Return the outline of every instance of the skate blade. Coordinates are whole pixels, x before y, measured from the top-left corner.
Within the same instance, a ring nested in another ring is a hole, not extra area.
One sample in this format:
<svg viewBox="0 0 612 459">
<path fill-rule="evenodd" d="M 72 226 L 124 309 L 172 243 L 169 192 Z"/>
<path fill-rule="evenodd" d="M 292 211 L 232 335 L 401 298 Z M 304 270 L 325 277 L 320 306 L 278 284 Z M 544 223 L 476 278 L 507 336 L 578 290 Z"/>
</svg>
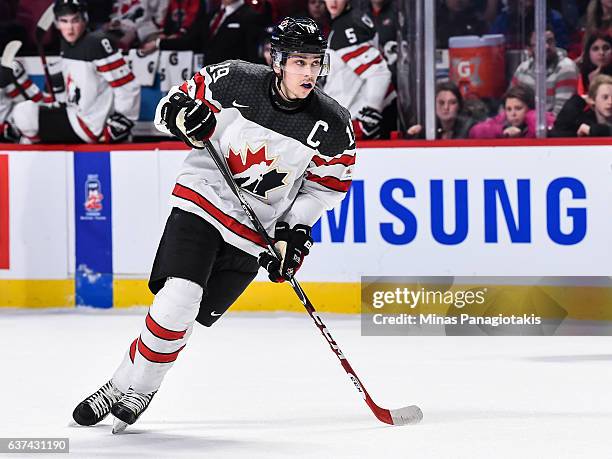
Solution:
<svg viewBox="0 0 612 459">
<path fill-rule="evenodd" d="M 126 423 L 117 418 L 114 418 L 113 425 L 112 433 L 115 434 L 119 434 L 125 431 L 129 424 Z"/>
</svg>

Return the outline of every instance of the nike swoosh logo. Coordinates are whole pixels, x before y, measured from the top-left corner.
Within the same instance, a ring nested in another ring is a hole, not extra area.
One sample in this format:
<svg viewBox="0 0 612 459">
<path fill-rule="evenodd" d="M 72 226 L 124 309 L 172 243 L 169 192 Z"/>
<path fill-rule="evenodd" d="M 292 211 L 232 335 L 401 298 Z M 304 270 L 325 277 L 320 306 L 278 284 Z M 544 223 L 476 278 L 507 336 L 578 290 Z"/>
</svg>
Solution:
<svg viewBox="0 0 612 459">
<path fill-rule="evenodd" d="M 221 313 L 217 313 L 214 311 L 212 311 L 211 314 L 211 316 L 216 317 L 220 316 L 223 314 Z"/>
<path fill-rule="evenodd" d="M 238 101 L 234 100 L 232 104 L 234 107 L 239 108 L 249 108 L 249 106 L 247 105 L 243 105 L 236 102 Z"/>
</svg>

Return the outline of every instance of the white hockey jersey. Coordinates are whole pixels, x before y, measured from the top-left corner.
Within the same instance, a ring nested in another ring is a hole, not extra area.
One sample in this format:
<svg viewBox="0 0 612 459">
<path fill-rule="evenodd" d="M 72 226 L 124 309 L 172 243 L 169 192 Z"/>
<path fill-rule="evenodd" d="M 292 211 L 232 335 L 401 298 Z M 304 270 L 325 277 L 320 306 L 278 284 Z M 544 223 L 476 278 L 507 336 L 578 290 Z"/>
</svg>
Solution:
<svg viewBox="0 0 612 459">
<path fill-rule="evenodd" d="M 159 33 L 168 8 L 169 0 L 115 0 L 113 4 L 112 11 L 110 18 L 111 21 L 119 21 L 123 30 L 132 29 L 136 31 L 138 38 L 141 42 L 156 33 Z"/>
<path fill-rule="evenodd" d="M 4 122 L 7 118 L 14 104 L 27 100 L 31 100 L 35 102 L 45 101 L 44 95 L 36 85 L 32 82 L 21 63 L 15 60 L 12 65 L 14 80 L 5 87 L 0 89 L 0 123 Z"/>
<path fill-rule="evenodd" d="M 391 73 L 375 42 L 376 32 L 372 20 L 365 14 L 348 6 L 346 11 L 332 21 L 332 28 L 329 39 L 330 71 L 325 81 L 324 88 L 325 92 L 343 106 L 348 108 L 353 119 L 365 107 L 371 107 L 381 112 L 385 105 L 385 99 L 393 89 L 391 85 Z"/>
<path fill-rule="evenodd" d="M 68 118 L 75 133 L 87 143 L 98 142 L 108 116 L 114 112 L 119 112 L 134 122 L 138 118 L 140 103 L 140 89 L 121 52 L 115 48 L 107 37 L 99 33 L 87 33 L 73 45 L 62 39 L 61 56 L 61 67 L 65 86 Z"/>
<path fill-rule="evenodd" d="M 301 108 L 291 113 L 272 104 L 271 93 L 275 73 L 268 67 L 239 61 L 227 61 L 203 68 L 190 80 L 171 90 L 169 95 L 181 90 L 193 98 L 203 100 L 215 114 L 218 123 L 210 140 L 219 153 L 223 155 L 237 183 L 245 192 L 247 199 L 271 236 L 276 221 L 285 221 L 292 226 L 298 223 L 313 225 L 325 209 L 330 209 L 340 202 L 350 187 L 355 158 L 355 143 L 349 113 L 335 101 L 318 89 L 314 90 Z M 225 241 L 255 256 L 262 252 L 265 243 L 249 222 L 239 202 L 225 182 L 208 153 L 203 150 L 193 150 L 186 159 L 179 174 L 171 201 L 172 205 L 201 216 L 219 230 Z M 160 108 L 167 100 L 167 95 L 158 106 L 155 124 L 160 131 L 169 133 L 160 116 Z"/>
</svg>

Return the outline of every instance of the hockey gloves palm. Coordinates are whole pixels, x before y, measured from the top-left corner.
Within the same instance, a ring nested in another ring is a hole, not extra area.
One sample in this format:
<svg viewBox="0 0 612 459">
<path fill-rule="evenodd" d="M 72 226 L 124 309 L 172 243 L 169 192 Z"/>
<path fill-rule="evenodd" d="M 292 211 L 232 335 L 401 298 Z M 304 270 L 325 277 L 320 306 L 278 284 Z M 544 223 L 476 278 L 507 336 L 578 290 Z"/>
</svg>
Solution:
<svg viewBox="0 0 612 459">
<path fill-rule="evenodd" d="M 297 224 L 291 229 L 287 223 L 283 222 L 278 222 L 275 227 L 275 246 L 282 258 L 280 262 L 276 256 L 267 251 L 260 254 L 258 262 L 262 267 L 268 271 L 271 282 L 282 282 L 288 280 L 296 274 L 302 264 L 304 257 L 308 255 L 313 242 L 311 235 L 311 228 L 305 225 Z"/>
<path fill-rule="evenodd" d="M 381 113 L 372 107 L 364 107 L 358 114 L 354 122 L 355 133 L 358 139 L 375 139 L 380 137 L 381 133 L 381 125 L 383 118 Z"/>
<path fill-rule="evenodd" d="M 102 135 L 102 140 L 107 143 L 117 143 L 129 140 L 132 128 L 134 127 L 134 123 L 130 119 L 119 113 L 113 113 L 107 120 Z"/>
<path fill-rule="evenodd" d="M 204 149 L 204 143 L 213 133 L 216 126 L 216 119 L 210 108 L 200 100 L 194 100 L 182 92 L 178 91 L 170 96 L 167 102 L 162 106 L 161 113 L 161 117 L 170 132 L 182 140 L 193 148 L 200 149 Z"/>
</svg>

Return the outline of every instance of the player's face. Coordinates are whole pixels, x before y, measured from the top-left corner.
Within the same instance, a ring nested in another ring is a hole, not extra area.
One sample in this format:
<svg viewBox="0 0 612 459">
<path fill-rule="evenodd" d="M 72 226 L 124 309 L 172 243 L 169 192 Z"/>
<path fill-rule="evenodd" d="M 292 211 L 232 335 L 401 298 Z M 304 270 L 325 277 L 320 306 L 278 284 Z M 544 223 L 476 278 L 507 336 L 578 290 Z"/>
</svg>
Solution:
<svg viewBox="0 0 612 459">
<path fill-rule="evenodd" d="M 524 102 L 519 99 L 515 98 L 508 98 L 505 103 L 504 110 L 505 108 L 506 119 L 509 125 L 515 127 L 519 127 L 523 124 L 528 110 L 528 106 Z"/>
<path fill-rule="evenodd" d="M 325 0 L 326 7 L 332 18 L 336 18 L 338 16 L 343 12 L 346 7 L 348 0 Z"/>
<path fill-rule="evenodd" d="M 281 84 L 284 94 L 290 99 L 302 99 L 308 96 L 315 86 L 317 78 L 321 72 L 322 60 L 321 56 L 317 55 L 301 54 L 295 54 L 288 57 L 283 69 L 283 77 Z"/>
<path fill-rule="evenodd" d="M 598 88 L 594 102 L 594 107 L 595 111 L 600 117 L 604 119 L 608 122 L 612 122 L 612 85 L 608 84 L 603 84 Z"/>
<path fill-rule="evenodd" d="M 457 117 L 459 109 L 459 103 L 455 95 L 450 91 L 440 91 L 436 97 L 436 114 L 441 121 L 449 121 L 453 120 Z"/>
<path fill-rule="evenodd" d="M 608 42 L 602 39 L 598 39 L 594 41 L 589 50 L 589 56 L 592 63 L 596 66 L 600 68 L 606 66 L 612 62 L 612 48 Z"/>
<path fill-rule="evenodd" d="M 80 13 L 75 13 L 75 14 L 59 16 L 56 21 L 57 26 L 62 36 L 68 43 L 73 44 L 83 35 L 86 27 L 86 23 Z"/>
</svg>

